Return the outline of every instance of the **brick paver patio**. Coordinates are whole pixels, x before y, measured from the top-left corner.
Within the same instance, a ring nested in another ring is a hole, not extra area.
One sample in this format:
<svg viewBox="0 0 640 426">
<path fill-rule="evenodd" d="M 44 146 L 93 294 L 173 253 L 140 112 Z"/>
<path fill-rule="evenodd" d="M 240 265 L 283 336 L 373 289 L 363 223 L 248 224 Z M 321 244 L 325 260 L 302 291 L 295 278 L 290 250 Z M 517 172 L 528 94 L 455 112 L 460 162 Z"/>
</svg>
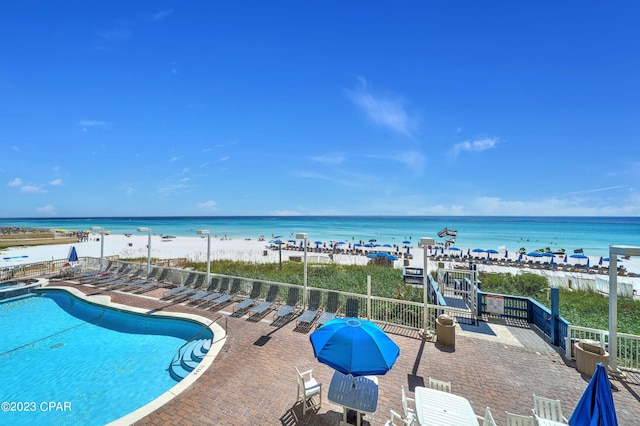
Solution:
<svg viewBox="0 0 640 426">
<path fill-rule="evenodd" d="M 246 317 L 228 317 L 228 337 L 224 347 L 212 365 L 192 386 L 156 411 L 139 422 L 144 425 L 337 425 L 342 417 L 342 408 L 328 401 L 327 393 L 333 370 L 315 360 L 309 340 L 309 331 L 295 329 L 295 320 L 279 327 L 271 324 L 272 313 L 258 322 Z M 457 329 L 455 349 L 419 339 L 416 333 L 397 328 L 386 330 L 401 349 L 400 356 L 390 373 L 379 377 L 379 398 L 377 412 L 364 417 L 364 424 L 383 425 L 389 417 L 389 409 L 402 412 L 400 387 L 404 386 L 411 397 L 415 386 L 422 386 L 431 377 L 452 382 L 452 392 L 468 399 L 477 414 L 482 414 L 489 405 L 498 425 L 505 425 L 504 410 L 527 415 L 531 412 L 533 394 L 562 400 L 564 416 L 569 417 L 589 381 L 576 371 L 574 362 L 565 360 L 532 329 L 482 323 L 483 328 L 472 331 Z M 640 421 L 640 381 L 632 374 L 625 382 L 611 380 L 616 388 L 613 392 L 619 423 L 623 425 L 637 425 Z M 148 309 L 195 313 L 213 319 L 221 313 L 162 302 L 157 299 L 73 285 L 88 294 L 109 294 L 114 302 Z M 302 370 L 312 369 L 316 378 L 323 383 L 321 410 L 302 415 L 301 405 L 296 403 L 297 388 L 294 365 Z M 226 306 L 221 312 L 230 313 L 232 306 Z M 161 290 L 157 290 L 148 296 L 158 296 Z"/>
</svg>

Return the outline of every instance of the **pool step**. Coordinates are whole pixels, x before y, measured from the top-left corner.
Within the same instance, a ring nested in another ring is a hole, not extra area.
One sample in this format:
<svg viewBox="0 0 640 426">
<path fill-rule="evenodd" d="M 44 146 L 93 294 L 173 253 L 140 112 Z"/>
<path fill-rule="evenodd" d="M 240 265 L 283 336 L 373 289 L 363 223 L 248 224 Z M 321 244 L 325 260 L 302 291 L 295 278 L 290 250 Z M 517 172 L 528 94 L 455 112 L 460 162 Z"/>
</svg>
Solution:
<svg viewBox="0 0 640 426">
<path fill-rule="evenodd" d="M 211 343 L 211 339 L 200 339 L 190 342 L 184 348 L 180 359 L 174 359 L 169 369 L 169 373 L 174 380 L 179 381 L 188 375 L 192 371 L 193 371 L 204 357 L 210 348 Z"/>
</svg>

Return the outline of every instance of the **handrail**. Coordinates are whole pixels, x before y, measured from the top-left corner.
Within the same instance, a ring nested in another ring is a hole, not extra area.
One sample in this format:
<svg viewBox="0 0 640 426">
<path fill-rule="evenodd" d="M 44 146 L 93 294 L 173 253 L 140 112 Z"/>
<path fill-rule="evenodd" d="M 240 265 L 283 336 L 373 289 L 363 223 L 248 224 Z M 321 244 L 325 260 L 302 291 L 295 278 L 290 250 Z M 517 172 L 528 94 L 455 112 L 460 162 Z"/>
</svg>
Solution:
<svg viewBox="0 0 640 426">
<path fill-rule="evenodd" d="M 221 317 L 225 317 L 225 327 L 224 325 L 225 336 L 227 332 L 227 317 L 221 313 L 219 316 L 214 319 L 208 324 L 202 326 L 196 334 L 195 334 L 180 347 L 172 359 L 169 365 L 169 370 L 175 362 L 181 358 L 183 349 L 190 343 L 193 341 L 206 330 L 208 330 L 210 326 L 218 321 Z M 212 342 L 213 344 L 213 339 Z"/>
</svg>

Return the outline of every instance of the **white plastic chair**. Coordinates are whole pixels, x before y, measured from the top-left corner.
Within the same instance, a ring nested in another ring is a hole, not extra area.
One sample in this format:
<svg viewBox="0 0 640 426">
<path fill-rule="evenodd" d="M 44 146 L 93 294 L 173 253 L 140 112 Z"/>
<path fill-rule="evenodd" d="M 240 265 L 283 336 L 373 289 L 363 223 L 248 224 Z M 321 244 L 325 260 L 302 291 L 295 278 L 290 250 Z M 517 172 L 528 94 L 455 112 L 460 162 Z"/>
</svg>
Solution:
<svg viewBox="0 0 640 426">
<path fill-rule="evenodd" d="M 475 416 L 484 423 L 481 424 L 484 426 L 497 426 L 491 412 L 489 407 L 486 407 L 486 408 L 484 416 L 485 417 L 478 415 Z"/>
<path fill-rule="evenodd" d="M 321 389 L 322 384 L 317 382 L 313 377 L 312 369 L 301 373 L 297 367 L 295 367 L 297 375 L 298 389 L 297 402 L 302 402 L 303 406 L 303 416 L 309 408 L 317 410 L 321 407 L 322 396 Z M 314 398 L 317 394 L 318 398 L 317 403 Z"/>
<path fill-rule="evenodd" d="M 535 426 L 534 420 L 533 416 L 525 416 L 512 413 L 505 411 L 506 419 L 506 426 Z"/>
<path fill-rule="evenodd" d="M 401 386 L 402 400 L 402 404 L 405 418 L 413 417 L 415 418 L 416 416 L 415 405 L 415 400 L 416 399 L 407 397 L 406 394 L 405 390 L 403 386 Z"/>
<path fill-rule="evenodd" d="M 538 418 L 550 420 L 557 422 L 561 422 L 567 424 L 568 420 L 562 415 L 561 402 L 562 401 L 558 400 L 550 399 L 533 395 L 534 407 L 532 410 L 533 414 L 537 421 Z"/>
<path fill-rule="evenodd" d="M 434 379 L 433 380 L 430 376 L 429 379 L 429 388 L 449 393 L 451 393 L 451 382 L 442 381 Z"/>
<path fill-rule="evenodd" d="M 399 414 L 393 410 L 390 410 L 391 417 L 385 424 L 385 426 L 396 426 L 401 425 L 410 426 L 417 425 L 417 421 L 415 416 L 403 417 Z M 396 420 L 400 423 L 395 423 Z"/>
</svg>

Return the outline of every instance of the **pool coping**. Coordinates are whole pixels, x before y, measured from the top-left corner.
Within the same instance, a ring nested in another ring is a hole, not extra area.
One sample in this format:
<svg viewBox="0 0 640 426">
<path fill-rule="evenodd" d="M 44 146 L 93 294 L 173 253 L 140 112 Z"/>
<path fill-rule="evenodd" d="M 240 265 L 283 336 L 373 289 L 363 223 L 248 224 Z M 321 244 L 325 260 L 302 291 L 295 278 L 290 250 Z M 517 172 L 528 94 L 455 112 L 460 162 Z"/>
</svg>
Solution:
<svg viewBox="0 0 640 426">
<path fill-rule="evenodd" d="M 42 290 L 53 289 L 66 291 L 77 297 L 90 303 L 104 306 L 109 308 L 157 317 L 165 317 L 186 319 L 200 323 L 208 328 L 213 333 L 214 339 L 209 350 L 197 367 L 178 383 L 153 400 L 137 409 L 107 424 L 113 426 L 129 425 L 138 421 L 169 402 L 189 387 L 210 367 L 224 345 L 227 336 L 225 330 L 218 324 L 203 316 L 185 313 L 164 312 L 160 313 L 149 313 L 148 310 L 112 302 L 110 296 L 102 295 L 87 296 L 79 290 L 71 287 L 51 286 L 41 287 Z"/>
</svg>

